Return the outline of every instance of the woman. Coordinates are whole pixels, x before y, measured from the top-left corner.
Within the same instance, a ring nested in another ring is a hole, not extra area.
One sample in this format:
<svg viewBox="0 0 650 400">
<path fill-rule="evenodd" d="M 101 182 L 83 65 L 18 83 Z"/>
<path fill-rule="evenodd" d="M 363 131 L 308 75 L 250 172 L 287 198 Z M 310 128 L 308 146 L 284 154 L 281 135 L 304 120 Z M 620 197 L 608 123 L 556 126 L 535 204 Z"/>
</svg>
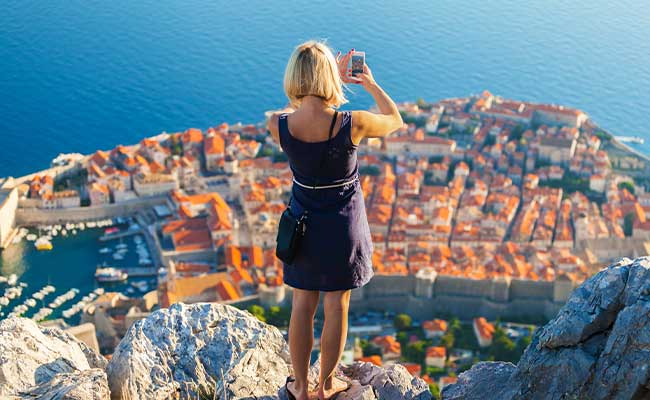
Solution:
<svg viewBox="0 0 650 400">
<path fill-rule="evenodd" d="M 320 292 L 324 292 L 324 323 L 321 341 L 321 367 L 318 385 L 318 396 L 321 400 L 329 399 L 348 388 L 348 383 L 334 376 L 334 371 L 339 361 L 346 341 L 348 309 L 351 289 L 363 286 L 371 279 L 373 272 L 371 260 L 373 248 L 358 172 L 357 147 L 363 138 L 383 137 L 401 127 L 403 123 L 396 105 L 375 81 L 369 68 L 364 65 L 364 73 L 349 77 L 348 64 L 354 49 L 343 56 L 339 52 L 335 58 L 330 48 L 321 42 L 309 41 L 298 46 L 290 57 L 284 76 L 284 90 L 290 101 L 290 108 L 271 114 L 268 124 L 269 131 L 287 155 L 294 178 L 290 205 L 292 213 L 299 216 L 305 209 L 309 211 L 306 230 L 292 264 L 283 264 L 284 282 L 294 288 L 289 333 L 289 345 L 295 377 L 287 377 L 287 392 L 290 399 L 305 400 L 309 398 L 307 377 L 311 350 L 313 345 L 313 319 L 319 302 Z M 372 95 L 378 105 L 379 113 L 364 111 L 345 111 L 340 113 L 334 110 L 347 102 L 343 92 L 343 83 L 360 85 Z"/>
</svg>

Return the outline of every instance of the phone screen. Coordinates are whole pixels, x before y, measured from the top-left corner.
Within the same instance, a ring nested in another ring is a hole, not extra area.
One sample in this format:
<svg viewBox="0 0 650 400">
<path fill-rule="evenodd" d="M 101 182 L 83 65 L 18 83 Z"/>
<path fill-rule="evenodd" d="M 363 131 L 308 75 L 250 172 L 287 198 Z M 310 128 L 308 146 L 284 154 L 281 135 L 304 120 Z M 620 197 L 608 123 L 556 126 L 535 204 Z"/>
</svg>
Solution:
<svg viewBox="0 0 650 400">
<path fill-rule="evenodd" d="M 351 58 L 351 76 L 355 76 L 360 73 L 363 73 L 364 69 L 365 59 L 365 53 L 354 53 Z"/>
</svg>

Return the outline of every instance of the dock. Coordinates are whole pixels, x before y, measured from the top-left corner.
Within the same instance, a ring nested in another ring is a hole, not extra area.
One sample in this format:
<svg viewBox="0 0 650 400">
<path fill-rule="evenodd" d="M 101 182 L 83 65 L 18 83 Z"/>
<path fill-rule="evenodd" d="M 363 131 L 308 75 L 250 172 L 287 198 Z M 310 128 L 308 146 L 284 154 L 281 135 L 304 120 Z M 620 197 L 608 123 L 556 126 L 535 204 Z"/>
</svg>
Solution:
<svg viewBox="0 0 650 400">
<path fill-rule="evenodd" d="M 129 278 L 134 277 L 157 277 L 157 269 L 154 267 L 134 267 L 132 268 L 118 268 L 124 271 L 128 274 Z"/>
<path fill-rule="evenodd" d="M 143 233 L 142 232 L 142 228 L 137 228 L 139 229 L 130 229 L 116 233 L 106 234 L 102 235 L 99 239 L 101 241 L 107 241 L 117 239 L 134 235 Z"/>
</svg>

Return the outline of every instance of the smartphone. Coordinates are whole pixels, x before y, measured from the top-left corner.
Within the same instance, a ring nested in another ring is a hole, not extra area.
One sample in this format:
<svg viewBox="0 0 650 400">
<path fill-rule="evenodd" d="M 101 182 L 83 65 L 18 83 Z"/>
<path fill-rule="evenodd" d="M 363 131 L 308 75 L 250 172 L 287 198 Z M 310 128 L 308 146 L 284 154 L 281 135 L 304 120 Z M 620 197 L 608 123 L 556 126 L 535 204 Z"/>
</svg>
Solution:
<svg viewBox="0 0 650 400">
<path fill-rule="evenodd" d="M 359 52 L 355 51 L 351 57 L 351 74 L 354 78 L 359 74 L 364 72 L 365 56 L 365 52 Z"/>
</svg>

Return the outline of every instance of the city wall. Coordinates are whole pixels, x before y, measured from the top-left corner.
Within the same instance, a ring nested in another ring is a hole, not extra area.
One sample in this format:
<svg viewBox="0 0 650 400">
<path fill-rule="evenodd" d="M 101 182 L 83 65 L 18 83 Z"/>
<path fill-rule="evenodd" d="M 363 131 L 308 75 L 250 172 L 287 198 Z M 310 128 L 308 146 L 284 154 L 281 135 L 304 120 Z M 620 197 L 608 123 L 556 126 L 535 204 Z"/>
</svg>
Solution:
<svg viewBox="0 0 650 400">
<path fill-rule="evenodd" d="M 351 299 L 351 308 L 357 311 L 366 311 L 373 310 L 382 311 L 405 312 L 419 319 L 430 319 L 445 313 L 464 319 L 470 319 L 481 315 L 489 319 L 504 318 L 540 318 L 549 319 L 555 316 L 574 288 L 572 281 L 560 280 L 553 282 L 512 279 L 477 280 L 448 276 L 438 276 L 434 274 L 428 277 L 376 275 L 365 287 L 354 290 Z"/>
<path fill-rule="evenodd" d="M 53 209 L 27 208 L 18 208 L 16 211 L 16 225 L 29 226 L 43 224 L 52 224 L 72 222 L 78 222 L 123 216 L 134 214 L 141 210 L 166 203 L 167 196 L 155 196 L 153 197 L 139 198 L 130 200 L 115 204 L 107 204 L 94 206 Z"/>
</svg>

